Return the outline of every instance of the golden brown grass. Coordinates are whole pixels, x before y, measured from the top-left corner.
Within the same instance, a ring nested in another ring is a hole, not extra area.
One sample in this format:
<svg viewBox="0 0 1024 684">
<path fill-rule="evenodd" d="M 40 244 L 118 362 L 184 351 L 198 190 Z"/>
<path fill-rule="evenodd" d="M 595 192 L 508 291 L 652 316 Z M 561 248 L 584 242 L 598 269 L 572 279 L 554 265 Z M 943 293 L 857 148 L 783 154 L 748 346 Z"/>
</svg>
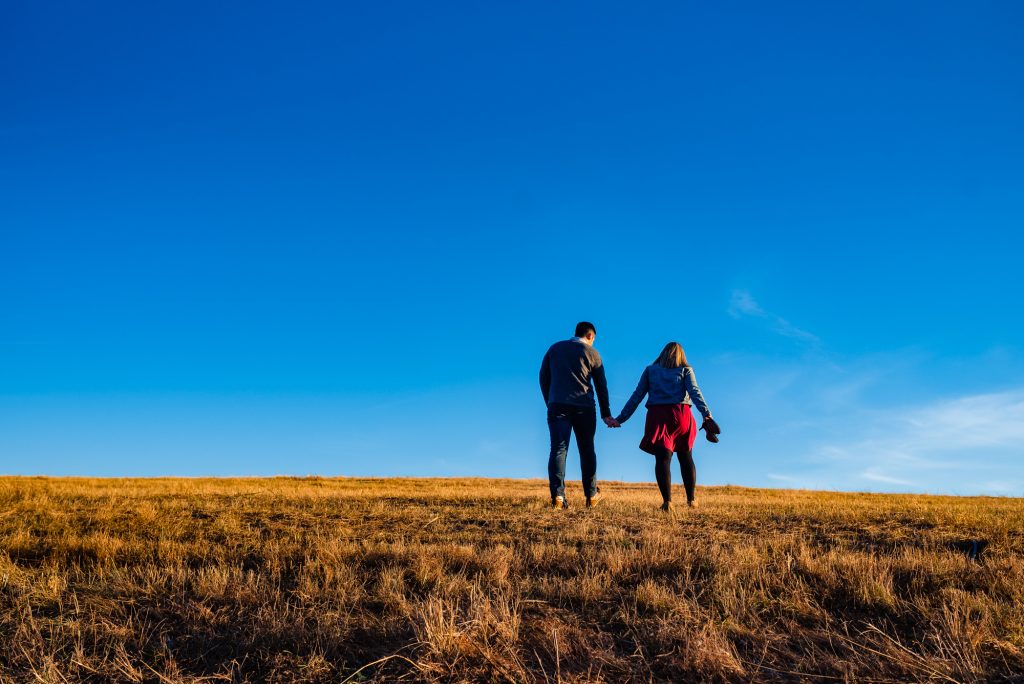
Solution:
<svg viewBox="0 0 1024 684">
<path fill-rule="evenodd" d="M 586 681 L 1024 681 L 1024 500 L 928 497 L 713 488 L 699 490 L 702 508 L 668 517 L 656 510 L 659 499 L 653 485 L 604 484 L 607 499 L 593 510 L 584 509 L 577 485 L 572 510 L 549 510 L 545 483 L 538 481 L 298 479 L 119 480 L 4 478 L 0 480 L 0 682 L 403 681 L 581 682 Z M 968 558 L 959 544 L 972 539 L 990 542 L 979 562 Z"/>
</svg>

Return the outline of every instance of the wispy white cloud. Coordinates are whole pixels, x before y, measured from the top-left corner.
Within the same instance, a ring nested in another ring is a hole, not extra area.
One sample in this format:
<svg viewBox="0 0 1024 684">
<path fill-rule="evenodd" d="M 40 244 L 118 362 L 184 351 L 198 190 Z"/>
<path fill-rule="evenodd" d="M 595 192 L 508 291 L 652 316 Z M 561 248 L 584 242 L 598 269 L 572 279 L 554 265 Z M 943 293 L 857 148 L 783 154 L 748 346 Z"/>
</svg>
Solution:
<svg viewBox="0 0 1024 684">
<path fill-rule="evenodd" d="M 896 491 L 1024 496 L 1024 376 L 1013 359 L 978 357 L 944 359 L 917 347 L 841 356 L 819 346 L 794 350 L 790 359 L 753 352 L 734 352 L 713 357 L 704 373 L 706 393 L 727 435 L 702 463 L 705 472 L 721 481 L 817 489 Z M 1001 391 L 990 391 L 994 377 L 1003 380 Z M 1008 387 L 1004 381 L 1022 378 Z"/>
<path fill-rule="evenodd" d="M 500 453 L 508 447 L 504 443 L 488 439 L 481 439 L 477 444 L 477 453 L 481 455 L 495 455 Z"/>
<path fill-rule="evenodd" d="M 886 475 L 878 472 L 876 468 L 868 468 L 859 475 L 864 479 L 891 484 L 905 485 L 912 486 L 916 484 L 915 482 Z"/>
<path fill-rule="evenodd" d="M 1024 466 L 1018 465 L 1014 474 L 1013 464 L 1024 454 L 1024 389 L 939 400 L 898 410 L 890 409 L 882 413 L 862 411 L 850 416 L 856 425 L 864 426 L 855 438 L 832 440 L 819 446 L 815 463 L 831 463 L 837 470 L 867 481 L 925 489 L 937 481 L 944 482 L 946 490 L 968 489 L 978 491 L 1020 492 L 1024 485 Z M 995 471 L 1008 477 L 998 489 L 990 486 Z M 985 481 L 974 482 L 983 472 Z"/>
<path fill-rule="evenodd" d="M 865 441 L 860 445 L 874 447 L 893 457 L 912 462 L 918 462 L 928 456 L 971 449 L 1019 449 L 1024 455 L 1024 390 L 982 394 L 952 399 L 945 399 L 895 412 L 890 411 L 874 418 L 874 432 L 880 433 Z"/>
<path fill-rule="evenodd" d="M 907 445 L 909 449 L 937 451 L 987 447 L 1017 447 L 1024 451 L 1024 390 L 982 394 L 943 401 L 911 411 L 903 420 Z"/>
<path fill-rule="evenodd" d="M 762 308 L 748 290 L 733 290 L 728 311 L 733 318 L 751 317 L 765 320 L 772 331 L 783 336 L 815 344 L 820 342 L 819 338 L 813 334 L 797 327 L 781 316 Z"/>
<path fill-rule="evenodd" d="M 793 487 L 802 488 L 813 488 L 813 482 L 805 477 L 775 473 L 766 473 L 767 478 Z"/>
</svg>

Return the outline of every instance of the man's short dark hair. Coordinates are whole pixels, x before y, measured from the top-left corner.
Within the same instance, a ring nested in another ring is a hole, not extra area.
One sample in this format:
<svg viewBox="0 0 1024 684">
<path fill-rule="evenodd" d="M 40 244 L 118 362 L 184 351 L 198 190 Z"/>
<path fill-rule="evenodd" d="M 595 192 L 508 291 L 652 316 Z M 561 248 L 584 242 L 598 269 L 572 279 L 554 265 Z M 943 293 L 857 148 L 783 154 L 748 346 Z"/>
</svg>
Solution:
<svg viewBox="0 0 1024 684">
<path fill-rule="evenodd" d="M 590 333 L 594 333 L 596 337 L 596 330 L 593 324 L 589 322 L 583 321 L 577 324 L 575 330 L 575 336 L 580 338 L 585 337 Z"/>
</svg>

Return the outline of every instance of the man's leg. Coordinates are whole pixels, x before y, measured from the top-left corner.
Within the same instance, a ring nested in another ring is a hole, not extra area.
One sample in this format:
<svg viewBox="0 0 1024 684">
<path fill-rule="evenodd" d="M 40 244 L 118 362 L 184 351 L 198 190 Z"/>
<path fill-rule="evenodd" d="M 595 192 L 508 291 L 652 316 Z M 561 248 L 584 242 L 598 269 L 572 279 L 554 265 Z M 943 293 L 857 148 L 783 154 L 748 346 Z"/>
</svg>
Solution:
<svg viewBox="0 0 1024 684">
<path fill-rule="evenodd" d="M 550 449 L 548 466 L 549 482 L 552 500 L 557 496 L 564 496 L 564 479 L 566 459 L 572 426 L 569 416 L 565 409 L 558 407 L 549 407 L 547 417 L 550 439 Z"/>
<path fill-rule="evenodd" d="M 596 456 L 594 444 L 594 439 L 596 431 L 596 410 L 583 408 L 578 410 L 572 414 L 572 427 L 576 437 L 580 458 L 582 477 L 582 482 L 585 496 L 591 497 L 597 493 L 596 470 Z"/>
</svg>

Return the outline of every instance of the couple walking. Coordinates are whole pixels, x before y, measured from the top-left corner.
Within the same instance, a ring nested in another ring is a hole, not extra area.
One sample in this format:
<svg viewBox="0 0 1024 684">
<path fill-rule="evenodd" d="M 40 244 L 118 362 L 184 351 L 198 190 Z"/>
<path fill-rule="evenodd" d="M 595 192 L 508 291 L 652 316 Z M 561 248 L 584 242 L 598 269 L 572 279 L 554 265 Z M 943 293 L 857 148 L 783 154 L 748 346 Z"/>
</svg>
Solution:
<svg viewBox="0 0 1024 684">
<path fill-rule="evenodd" d="M 606 378 L 600 355 L 593 346 L 597 331 L 590 322 L 579 322 L 573 338 L 554 343 L 544 356 L 540 371 L 540 383 L 547 407 L 547 416 L 551 445 L 548 468 L 552 507 L 569 508 L 564 489 L 565 466 L 570 435 L 575 434 L 580 457 L 583 485 L 587 507 L 595 506 L 602 497 L 596 481 L 596 457 L 594 439 L 596 431 L 595 392 L 603 421 L 609 428 L 618 428 L 630 418 L 645 395 L 649 395 L 644 436 L 638 448 L 655 456 L 655 474 L 663 500 L 662 511 L 672 510 L 671 465 L 673 453 L 678 455 L 689 507 L 695 506 L 696 471 L 692 455 L 697 426 L 689 408 L 694 404 L 703 417 L 702 427 L 709 441 L 717 442 L 720 431 L 712 417 L 681 346 L 675 342 L 669 342 L 654 363 L 645 368 L 635 390 L 617 417 L 611 415 Z"/>
</svg>

